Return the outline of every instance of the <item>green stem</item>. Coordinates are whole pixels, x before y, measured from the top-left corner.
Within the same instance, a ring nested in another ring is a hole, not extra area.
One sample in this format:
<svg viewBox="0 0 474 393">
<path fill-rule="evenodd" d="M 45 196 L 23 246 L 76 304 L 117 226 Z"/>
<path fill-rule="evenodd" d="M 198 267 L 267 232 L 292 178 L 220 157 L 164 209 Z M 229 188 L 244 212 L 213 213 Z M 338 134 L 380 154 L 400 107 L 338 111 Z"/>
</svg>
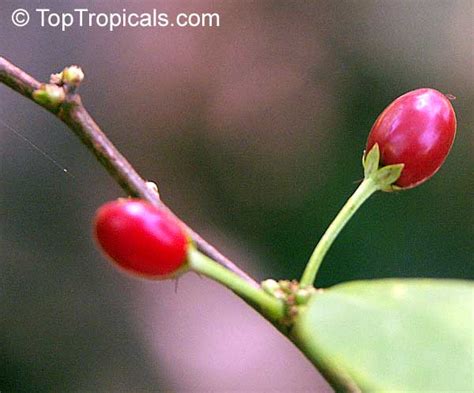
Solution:
<svg viewBox="0 0 474 393">
<path fill-rule="evenodd" d="M 369 177 L 363 180 L 362 182 L 340 211 L 328 228 L 317 245 L 312 254 L 306 267 L 300 282 L 301 287 L 309 286 L 313 285 L 316 275 L 323 260 L 327 252 L 342 229 L 357 210 L 379 187 L 373 179 Z"/>
<path fill-rule="evenodd" d="M 190 247 L 188 254 L 188 264 L 191 270 L 192 270 L 222 284 L 230 289 L 235 293 L 248 302 L 259 312 L 271 321 L 276 322 L 285 316 L 285 304 L 280 300 L 271 296 L 258 287 L 257 288 L 231 271 L 219 264 L 200 252 L 195 247 Z"/>
</svg>

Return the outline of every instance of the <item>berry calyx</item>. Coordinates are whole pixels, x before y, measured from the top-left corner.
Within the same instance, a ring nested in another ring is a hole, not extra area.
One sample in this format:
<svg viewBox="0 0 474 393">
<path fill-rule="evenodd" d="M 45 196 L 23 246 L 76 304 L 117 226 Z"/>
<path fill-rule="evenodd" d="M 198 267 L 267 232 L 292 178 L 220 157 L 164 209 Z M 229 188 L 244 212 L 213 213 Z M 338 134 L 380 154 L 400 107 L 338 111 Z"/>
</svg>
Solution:
<svg viewBox="0 0 474 393">
<path fill-rule="evenodd" d="M 404 164 L 402 172 L 395 185 L 401 188 L 412 188 L 424 182 L 436 173 L 446 159 L 454 140 L 456 132 L 456 119 L 454 110 L 448 98 L 437 90 L 426 88 L 422 88 L 404 94 L 391 103 L 378 117 L 371 129 L 366 146 L 366 152 L 369 152 L 376 143 L 380 146 L 380 165 L 384 166 L 396 164 Z"/>
<path fill-rule="evenodd" d="M 119 199 L 105 204 L 99 208 L 96 214 L 94 226 L 95 236 L 103 251 L 120 267 L 133 274 L 152 279 L 164 279 L 174 277 L 186 269 L 186 259 L 189 242 L 180 223 L 167 212 L 145 201 L 137 199 Z"/>
</svg>

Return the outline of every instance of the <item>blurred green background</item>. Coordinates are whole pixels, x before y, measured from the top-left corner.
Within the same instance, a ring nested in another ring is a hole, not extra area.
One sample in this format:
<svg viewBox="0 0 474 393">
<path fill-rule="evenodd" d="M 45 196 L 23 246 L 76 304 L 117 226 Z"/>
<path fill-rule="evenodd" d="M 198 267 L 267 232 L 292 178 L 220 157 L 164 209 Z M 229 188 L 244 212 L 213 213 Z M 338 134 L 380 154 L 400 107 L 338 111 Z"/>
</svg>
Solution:
<svg viewBox="0 0 474 393">
<path fill-rule="evenodd" d="M 377 115 L 396 97 L 418 87 L 432 87 L 457 97 L 453 103 L 458 117 L 458 135 L 445 165 L 428 183 L 407 192 L 374 195 L 347 226 L 325 259 L 316 285 L 324 287 L 348 280 L 387 277 L 435 277 L 473 279 L 473 93 L 473 1 L 404 1 L 183 1 L 22 1 L 1 0 L 0 7 L 0 54 L 43 81 L 69 64 L 80 64 L 87 75 L 80 92 L 87 108 L 116 145 L 145 178 L 157 182 L 163 199 L 179 216 L 256 278 L 298 278 L 319 237 L 362 177 L 360 161 L 368 132 Z M 69 170 L 69 177 L 5 126 L 0 124 L 1 239 L 0 244 L 0 392 L 236 392 L 331 391 L 310 365 L 280 334 L 226 290 L 190 274 L 180 280 L 176 294 L 173 282 L 153 283 L 131 279 L 113 270 L 96 249 L 91 236 L 91 220 L 96 209 L 106 201 L 124 194 L 68 129 L 49 114 L 4 86 L 0 86 L 0 118 Z M 40 5 L 60 13 L 83 7 L 96 12 L 120 12 L 123 8 L 138 12 L 219 12 L 221 27 L 108 30 L 75 26 L 64 32 L 54 27 L 40 27 L 37 18 L 21 29 L 11 24 L 11 13 L 20 6 L 33 13 Z"/>
</svg>

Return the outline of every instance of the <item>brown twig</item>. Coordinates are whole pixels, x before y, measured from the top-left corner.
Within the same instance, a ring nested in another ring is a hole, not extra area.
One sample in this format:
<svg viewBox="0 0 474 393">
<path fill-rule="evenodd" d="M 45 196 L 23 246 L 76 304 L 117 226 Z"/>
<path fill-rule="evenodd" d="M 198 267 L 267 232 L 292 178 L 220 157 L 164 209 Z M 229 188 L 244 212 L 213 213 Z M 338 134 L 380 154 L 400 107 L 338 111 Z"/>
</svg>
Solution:
<svg viewBox="0 0 474 393">
<path fill-rule="evenodd" d="M 83 105 L 80 97 L 73 89 L 67 93 L 64 102 L 57 108 L 51 108 L 46 105 L 42 105 L 33 99 L 33 92 L 41 87 L 41 83 L 2 57 L 0 57 L 0 81 L 15 91 L 27 97 L 57 116 L 77 135 L 118 183 L 130 196 L 139 197 L 165 209 L 175 216 L 171 211 L 159 198 L 158 194 L 152 190 L 130 164 L 105 135 L 89 114 Z M 222 254 L 184 223 L 180 220 L 184 226 L 199 250 L 212 259 L 218 262 L 253 285 L 259 287 L 258 283 Z"/>
</svg>

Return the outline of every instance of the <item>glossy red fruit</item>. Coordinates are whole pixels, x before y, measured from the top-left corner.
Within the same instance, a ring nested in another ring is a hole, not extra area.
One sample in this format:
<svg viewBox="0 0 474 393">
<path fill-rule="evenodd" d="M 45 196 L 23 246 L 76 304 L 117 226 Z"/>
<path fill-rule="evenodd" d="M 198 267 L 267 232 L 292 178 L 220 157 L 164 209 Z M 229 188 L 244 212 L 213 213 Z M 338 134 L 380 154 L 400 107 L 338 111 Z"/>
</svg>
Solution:
<svg viewBox="0 0 474 393">
<path fill-rule="evenodd" d="M 453 143 L 456 131 L 456 119 L 454 110 L 450 102 L 445 95 L 434 89 L 423 88 L 406 93 L 395 100 L 379 115 L 372 128 L 369 135 L 366 148 L 367 153 L 377 142 L 380 149 L 380 166 L 404 163 L 404 169 L 395 184 L 402 188 L 412 188 L 428 179 L 437 172 L 445 160 Z"/>
<path fill-rule="evenodd" d="M 105 253 L 116 263 L 127 271 L 147 278 L 160 279 L 169 278 L 181 270 L 185 266 L 188 241 L 179 222 L 168 213 L 145 201 L 136 199 L 121 199 L 104 204 L 97 212 L 95 220 L 95 234 L 98 242 Z"/>
</svg>

